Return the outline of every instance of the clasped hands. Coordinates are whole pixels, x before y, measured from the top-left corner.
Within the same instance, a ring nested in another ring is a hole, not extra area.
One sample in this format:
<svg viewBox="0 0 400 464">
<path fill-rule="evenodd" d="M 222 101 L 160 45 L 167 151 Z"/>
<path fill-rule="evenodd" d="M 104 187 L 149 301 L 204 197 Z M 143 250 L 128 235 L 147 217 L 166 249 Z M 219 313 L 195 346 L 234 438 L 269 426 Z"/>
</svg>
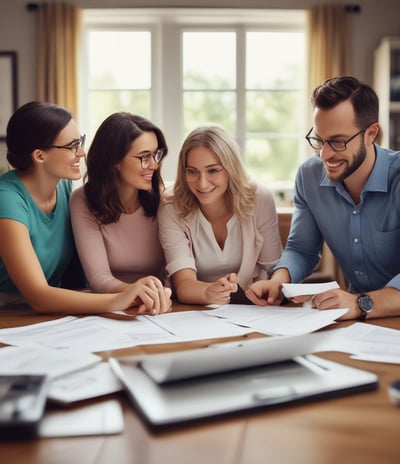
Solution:
<svg viewBox="0 0 400 464">
<path fill-rule="evenodd" d="M 125 313 L 129 315 L 134 315 L 146 313 L 154 315 L 169 312 L 171 309 L 171 296 L 172 292 L 170 288 L 164 287 L 161 281 L 157 278 L 153 276 L 149 276 L 140 279 L 126 287 L 116 298 L 117 310 L 124 310 Z"/>
</svg>

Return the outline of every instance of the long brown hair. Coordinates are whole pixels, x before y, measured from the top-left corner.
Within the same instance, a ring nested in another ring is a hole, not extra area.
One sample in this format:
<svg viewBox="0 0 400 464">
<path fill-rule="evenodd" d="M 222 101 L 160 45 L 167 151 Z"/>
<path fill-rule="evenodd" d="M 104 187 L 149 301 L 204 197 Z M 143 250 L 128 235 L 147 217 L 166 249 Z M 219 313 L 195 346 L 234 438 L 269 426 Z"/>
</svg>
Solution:
<svg viewBox="0 0 400 464">
<path fill-rule="evenodd" d="M 89 208 L 101 225 L 118 221 L 124 210 L 117 191 L 118 175 L 115 166 L 123 159 L 130 149 L 132 142 L 145 132 L 154 132 L 157 138 L 159 148 L 168 151 L 164 134 L 158 127 L 148 120 L 140 116 L 126 112 L 119 112 L 111 115 L 103 121 L 96 133 L 87 155 L 87 172 L 85 176 L 86 183 L 84 187 Z M 152 191 L 139 190 L 139 201 L 147 217 L 156 217 L 161 195 L 164 185 L 159 168 L 152 177 Z"/>
</svg>

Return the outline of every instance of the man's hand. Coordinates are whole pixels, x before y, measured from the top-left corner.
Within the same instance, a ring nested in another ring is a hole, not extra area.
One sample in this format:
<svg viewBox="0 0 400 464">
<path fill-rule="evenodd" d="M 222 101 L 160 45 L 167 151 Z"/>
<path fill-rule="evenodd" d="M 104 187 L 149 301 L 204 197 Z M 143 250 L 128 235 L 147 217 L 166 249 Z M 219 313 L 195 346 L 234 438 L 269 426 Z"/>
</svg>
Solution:
<svg viewBox="0 0 400 464">
<path fill-rule="evenodd" d="M 245 293 L 248 299 L 253 303 L 260 306 L 273 305 L 278 305 L 283 301 L 283 296 L 281 290 L 282 286 L 280 282 L 272 280 L 261 280 L 254 283 L 249 287 Z"/>
<path fill-rule="evenodd" d="M 312 299 L 312 307 L 320 310 L 329 309 L 348 308 L 348 312 L 339 318 L 339 320 L 357 319 L 360 315 L 360 310 L 358 306 L 357 299 L 358 295 L 352 294 L 341 289 L 334 289 L 315 295 Z"/>
</svg>

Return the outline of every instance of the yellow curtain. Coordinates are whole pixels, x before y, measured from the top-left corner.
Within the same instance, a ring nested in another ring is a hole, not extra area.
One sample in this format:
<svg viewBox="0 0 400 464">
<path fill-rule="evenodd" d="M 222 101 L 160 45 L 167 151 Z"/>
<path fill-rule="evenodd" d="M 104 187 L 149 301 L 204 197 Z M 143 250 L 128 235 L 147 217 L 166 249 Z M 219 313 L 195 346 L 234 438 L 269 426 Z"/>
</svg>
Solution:
<svg viewBox="0 0 400 464">
<path fill-rule="evenodd" d="M 39 3 L 38 8 L 38 87 L 37 92 L 39 100 L 55 103 L 65 107 L 70 110 L 76 120 L 78 113 L 78 80 L 77 76 L 78 62 L 78 49 L 81 15 L 80 7 L 62 3 Z"/>
<path fill-rule="evenodd" d="M 350 18 L 352 11 L 347 12 L 344 4 L 338 5 L 324 5 L 311 8 L 307 11 L 308 61 L 308 95 L 311 95 L 314 88 L 325 80 L 331 77 L 351 74 L 351 47 L 352 43 Z M 331 251 L 325 242 L 322 257 L 318 270 L 329 270 L 342 288 L 347 289 L 347 282 Z"/>
<path fill-rule="evenodd" d="M 312 90 L 326 79 L 335 76 L 351 74 L 351 45 L 352 45 L 349 16 L 351 16 L 346 10 L 345 5 L 324 5 L 311 8 L 307 11 L 308 43 L 308 76 L 309 94 L 311 94 Z"/>
</svg>

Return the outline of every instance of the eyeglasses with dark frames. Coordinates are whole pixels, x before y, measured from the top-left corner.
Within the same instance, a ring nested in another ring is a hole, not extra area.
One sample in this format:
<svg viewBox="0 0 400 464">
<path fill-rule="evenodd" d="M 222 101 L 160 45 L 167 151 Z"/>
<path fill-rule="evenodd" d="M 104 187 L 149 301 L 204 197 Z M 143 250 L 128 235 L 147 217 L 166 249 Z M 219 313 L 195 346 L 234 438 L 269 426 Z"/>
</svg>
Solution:
<svg viewBox="0 0 400 464">
<path fill-rule="evenodd" d="M 140 159 L 141 167 L 142 169 L 146 169 L 150 167 L 152 158 L 158 165 L 160 163 L 165 155 L 165 150 L 166 149 L 162 148 L 161 149 L 157 149 L 154 153 L 149 153 L 151 152 L 140 154 L 142 155 L 134 156 L 134 158 Z"/>
<path fill-rule="evenodd" d="M 79 139 L 72 142 L 68 144 L 60 146 L 61 145 L 49 145 L 45 147 L 42 148 L 44 149 L 56 148 L 59 149 L 68 149 L 70 150 L 76 155 L 79 149 L 80 148 L 84 148 L 86 138 L 86 134 L 82 134 Z"/>
<path fill-rule="evenodd" d="M 311 137 L 310 135 L 313 130 L 312 127 L 305 137 L 308 142 L 313 149 L 319 151 L 321 150 L 326 142 L 332 150 L 338 152 L 345 151 L 347 148 L 347 144 L 361 134 L 365 133 L 367 129 L 363 129 L 358 132 L 346 140 L 342 140 L 328 139 L 324 140 L 316 137 Z"/>
</svg>

